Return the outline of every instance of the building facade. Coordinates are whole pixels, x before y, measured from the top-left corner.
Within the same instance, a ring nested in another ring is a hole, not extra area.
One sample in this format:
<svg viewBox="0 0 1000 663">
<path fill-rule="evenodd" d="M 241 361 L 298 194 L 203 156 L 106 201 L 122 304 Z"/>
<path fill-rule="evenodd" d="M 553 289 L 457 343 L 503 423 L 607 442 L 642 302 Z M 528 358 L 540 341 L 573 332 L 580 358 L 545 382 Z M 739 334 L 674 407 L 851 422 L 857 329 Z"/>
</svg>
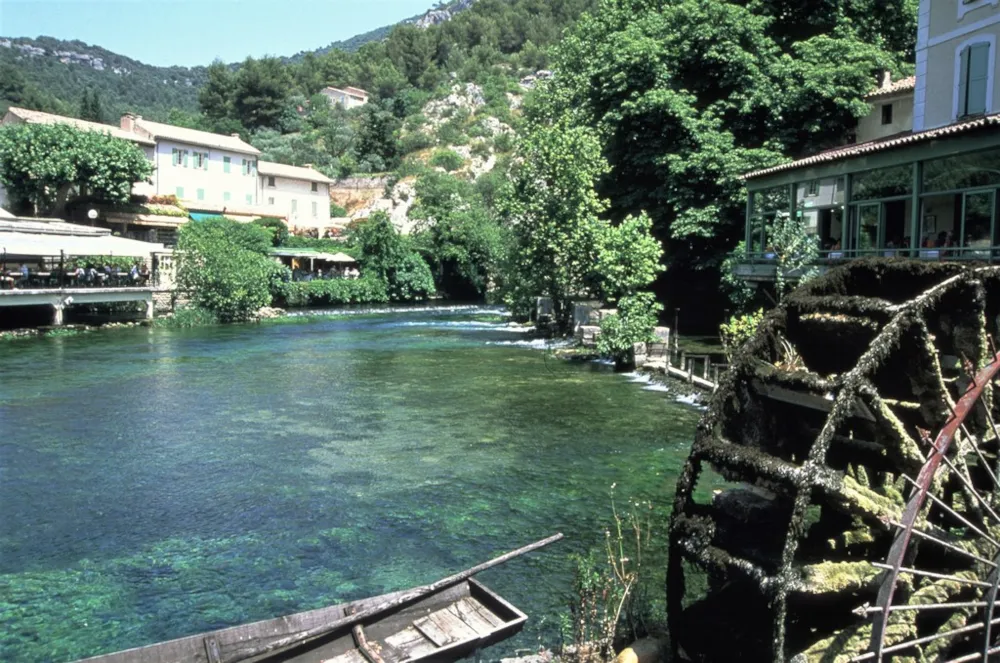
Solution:
<svg viewBox="0 0 1000 663">
<path fill-rule="evenodd" d="M 125 115 L 120 122 L 123 131 L 147 138 L 155 143 L 152 159 L 154 165 L 153 194 L 161 196 L 174 195 L 189 209 L 199 209 L 199 204 L 213 207 L 250 207 L 259 205 L 257 181 L 257 160 L 260 152 L 235 134 L 227 136 L 148 121 L 139 116 Z"/>
<path fill-rule="evenodd" d="M 261 204 L 267 215 L 285 218 L 290 227 L 299 228 L 327 228 L 330 224 L 330 185 L 334 181 L 310 167 L 299 167 L 262 161 L 259 164 L 259 197 Z"/>
<path fill-rule="evenodd" d="M 1000 181 L 1000 94 L 993 82 L 997 58 L 996 38 L 1000 25 L 1000 0 L 921 0 L 916 75 L 913 85 L 912 129 L 905 129 L 906 111 L 883 118 L 882 102 L 905 103 L 905 91 L 896 90 L 871 98 L 873 114 L 858 126 L 858 143 L 745 175 L 748 193 L 745 230 L 746 260 L 736 268 L 737 275 L 750 280 L 773 280 L 775 251 L 769 236 L 769 225 L 779 218 L 801 220 L 807 232 L 815 236 L 823 265 L 863 256 L 908 257 L 930 260 L 1000 260 L 1000 227 L 997 210 Z"/>
<path fill-rule="evenodd" d="M 909 77 L 894 82 L 887 73 L 879 88 L 866 98 L 872 108 L 871 112 L 859 120 L 855 136 L 856 143 L 862 143 L 912 131 L 913 123 L 915 77 Z"/>
<path fill-rule="evenodd" d="M 328 99 L 331 104 L 339 104 L 346 109 L 350 109 L 366 105 L 369 99 L 369 94 L 365 91 L 359 88 L 349 87 L 342 89 L 331 87 L 327 87 L 319 92 Z"/>
</svg>

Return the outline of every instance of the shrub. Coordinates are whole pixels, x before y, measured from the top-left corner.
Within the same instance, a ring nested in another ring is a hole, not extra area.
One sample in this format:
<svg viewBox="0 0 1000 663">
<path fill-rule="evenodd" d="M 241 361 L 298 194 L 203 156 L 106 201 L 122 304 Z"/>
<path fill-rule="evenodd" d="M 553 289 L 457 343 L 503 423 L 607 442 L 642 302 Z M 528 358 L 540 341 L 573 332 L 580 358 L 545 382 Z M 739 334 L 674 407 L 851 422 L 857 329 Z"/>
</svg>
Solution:
<svg viewBox="0 0 1000 663">
<path fill-rule="evenodd" d="M 473 143 L 471 149 L 471 154 L 472 154 L 485 160 L 489 158 L 492 152 L 490 142 L 485 139 L 478 140 Z"/>
<path fill-rule="evenodd" d="M 515 141 L 513 134 L 508 132 L 501 132 L 496 135 L 493 140 L 494 150 L 499 153 L 509 153 L 514 149 Z"/>
<path fill-rule="evenodd" d="M 618 305 L 618 312 L 603 319 L 600 325 L 600 333 L 597 339 L 598 351 L 604 356 L 614 359 L 618 367 L 623 367 L 630 362 L 633 348 L 635 344 L 654 340 L 653 331 L 658 320 L 658 315 L 662 308 L 651 292 L 639 292 L 621 298 Z"/>
<path fill-rule="evenodd" d="M 331 202 L 329 207 L 330 213 L 331 218 L 344 218 L 348 216 L 348 211 L 343 207 L 336 203 Z"/>
<path fill-rule="evenodd" d="M 453 122 L 449 122 L 440 126 L 438 130 L 438 138 L 441 143 L 447 145 L 463 145 L 468 143 L 468 137 L 462 130 L 461 125 Z"/>
<path fill-rule="evenodd" d="M 308 282 L 284 282 L 277 285 L 276 298 L 280 303 L 289 308 L 352 304 L 385 303 L 390 301 L 385 282 L 373 275 L 367 275 L 359 279 L 342 279 L 316 280 Z"/>
<path fill-rule="evenodd" d="M 400 150 L 401 154 L 408 154 L 428 148 L 434 145 L 434 139 L 427 134 L 421 131 L 406 134 L 400 141 Z"/>
<path fill-rule="evenodd" d="M 187 328 L 212 325 L 219 323 L 219 318 L 213 312 L 206 309 L 195 306 L 185 306 L 177 309 L 172 316 L 157 318 L 154 323 L 157 327 L 180 328 Z"/>
<path fill-rule="evenodd" d="M 182 209 L 185 209 L 183 205 L 179 200 L 177 196 L 173 194 L 169 194 L 167 195 L 153 195 L 148 198 L 148 204 L 161 205 L 168 205 L 178 207 Z"/>
<path fill-rule="evenodd" d="M 287 270 L 266 255 L 271 246 L 270 231 L 261 227 L 217 218 L 185 225 L 180 229 L 178 246 L 179 252 L 178 283 L 181 288 L 189 292 L 195 305 L 212 312 L 223 322 L 249 320 L 260 308 L 271 304 L 273 289 L 288 276 Z"/>
<path fill-rule="evenodd" d="M 743 315 L 734 315 L 726 322 L 720 325 L 720 337 L 727 359 L 731 361 L 738 350 L 749 340 L 753 337 L 764 315 L 763 308 L 756 312 Z"/>
<path fill-rule="evenodd" d="M 440 167 L 449 172 L 455 171 L 461 168 L 464 164 L 464 160 L 459 154 L 452 150 L 448 149 L 437 149 L 433 154 L 430 160 L 430 164 L 435 167 Z"/>
<path fill-rule="evenodd" d="M 266 217 L 255 219 L 252 223 L 257 226 L 264 228 L 270 232 L 272 236 L 272 242 L 273 246 L 281 246 L 289 235 L 288 228 L 285 222 L 281 218 Z"/>
</svg>

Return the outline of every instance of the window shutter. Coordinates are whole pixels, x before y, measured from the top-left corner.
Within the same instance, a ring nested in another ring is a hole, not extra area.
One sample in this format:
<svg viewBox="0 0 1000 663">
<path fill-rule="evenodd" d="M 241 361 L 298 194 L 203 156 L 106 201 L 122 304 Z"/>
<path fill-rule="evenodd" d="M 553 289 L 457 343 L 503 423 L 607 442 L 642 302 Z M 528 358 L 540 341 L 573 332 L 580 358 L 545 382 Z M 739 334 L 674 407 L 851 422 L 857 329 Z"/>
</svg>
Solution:
<svg viewBox="0 0 1000 663">
<path fill-rule="evenodd" d="M 987 88 L 989 72 L 990 45 L 986 43 L 978 43 L 969 47 L 968 64 L 967 115 L 986 113 L 987 105 Z"/>
<path fill-rule="evenodd" d="M 965 47 L 960 54 L 960 69 L 958 85 L 958 97 L 959 103 L 958 114 L 959 118 L 968 114 L 968 82 L 969 58 L 971 47 Z"/>
<path fill-rule="evenodd" d="M 182 151 L 183 157 L 183 165 L 185 168 L 189 167 L 189 153 L 186 149 Z"/>
</svg>

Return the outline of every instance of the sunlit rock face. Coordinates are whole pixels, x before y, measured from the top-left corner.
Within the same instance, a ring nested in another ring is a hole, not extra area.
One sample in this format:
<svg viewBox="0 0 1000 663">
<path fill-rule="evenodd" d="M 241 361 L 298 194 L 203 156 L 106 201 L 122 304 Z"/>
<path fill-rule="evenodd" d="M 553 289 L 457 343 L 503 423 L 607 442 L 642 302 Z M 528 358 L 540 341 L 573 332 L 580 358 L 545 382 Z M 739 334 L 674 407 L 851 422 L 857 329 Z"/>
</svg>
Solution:
<svg viewBox="0 0 1000 663">
<path fill-rule="evenodd" d="M 474 4 L 475 0 L 459 0 L 445 9 L 431 10 L 415 23 L 418 27 L 425 28 L 443 23 L 452 19 L 456 14 L 469 8 Z"/>
</svg>

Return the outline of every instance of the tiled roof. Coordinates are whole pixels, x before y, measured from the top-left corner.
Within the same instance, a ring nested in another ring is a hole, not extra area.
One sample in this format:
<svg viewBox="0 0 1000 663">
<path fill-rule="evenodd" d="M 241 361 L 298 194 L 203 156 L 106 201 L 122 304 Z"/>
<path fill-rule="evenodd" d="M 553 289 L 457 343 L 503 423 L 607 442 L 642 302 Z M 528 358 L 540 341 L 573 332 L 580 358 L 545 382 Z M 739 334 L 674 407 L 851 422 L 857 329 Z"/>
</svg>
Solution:
<svg viewBox="0 0 1000 663">
<path fill-rule="evenodd" d="M 916 80 L 915 75 L 892 82 L 888 85 L 877 89 L 866 97 L 867 100 L 875 99 L 899 93 L 913 91 L 915 87 Z"/>
<path fill-rule="evenodd" d="M 139 135 L 123 130 L 119 127 L 63 116 L 15 107 L 10 107 L 7 112 L 28 124 L 62 124 L 71 126 L 80 130 L 101 132 L 115 137 L 150 146 L 155 145 L 153 141 Z"/>
<path fill-rule="evenodd" d="M 310 167 L 300 167 L 264 161 L 258 161 L 258 174 L 265 176 L 276 176 L 291 179 L 304 180 L 312 182 L 328 183 L 333 183 L 333 180 L 321 173 Z"/>
<path fill-rule="evenodd" d="M 905 132 L 863 143 L 833 149 L 802 159 L 744 174 L 743 179 L 747 180 L 772 174 L 814 165 L 831 162 L 924 142 L 952 135 L 970 132 L 980 128 L 1000 126 L 1000 112 L 941 127 L 920 132 Z"/>
<path fill-rule="evenodd" d="M 156 138 L 241 153 L 257 155 L 261 152 L 237 136 L 229 136 L 154 122 L 145 119 L 135 118 L 135 126 Z"/>
</svg>

